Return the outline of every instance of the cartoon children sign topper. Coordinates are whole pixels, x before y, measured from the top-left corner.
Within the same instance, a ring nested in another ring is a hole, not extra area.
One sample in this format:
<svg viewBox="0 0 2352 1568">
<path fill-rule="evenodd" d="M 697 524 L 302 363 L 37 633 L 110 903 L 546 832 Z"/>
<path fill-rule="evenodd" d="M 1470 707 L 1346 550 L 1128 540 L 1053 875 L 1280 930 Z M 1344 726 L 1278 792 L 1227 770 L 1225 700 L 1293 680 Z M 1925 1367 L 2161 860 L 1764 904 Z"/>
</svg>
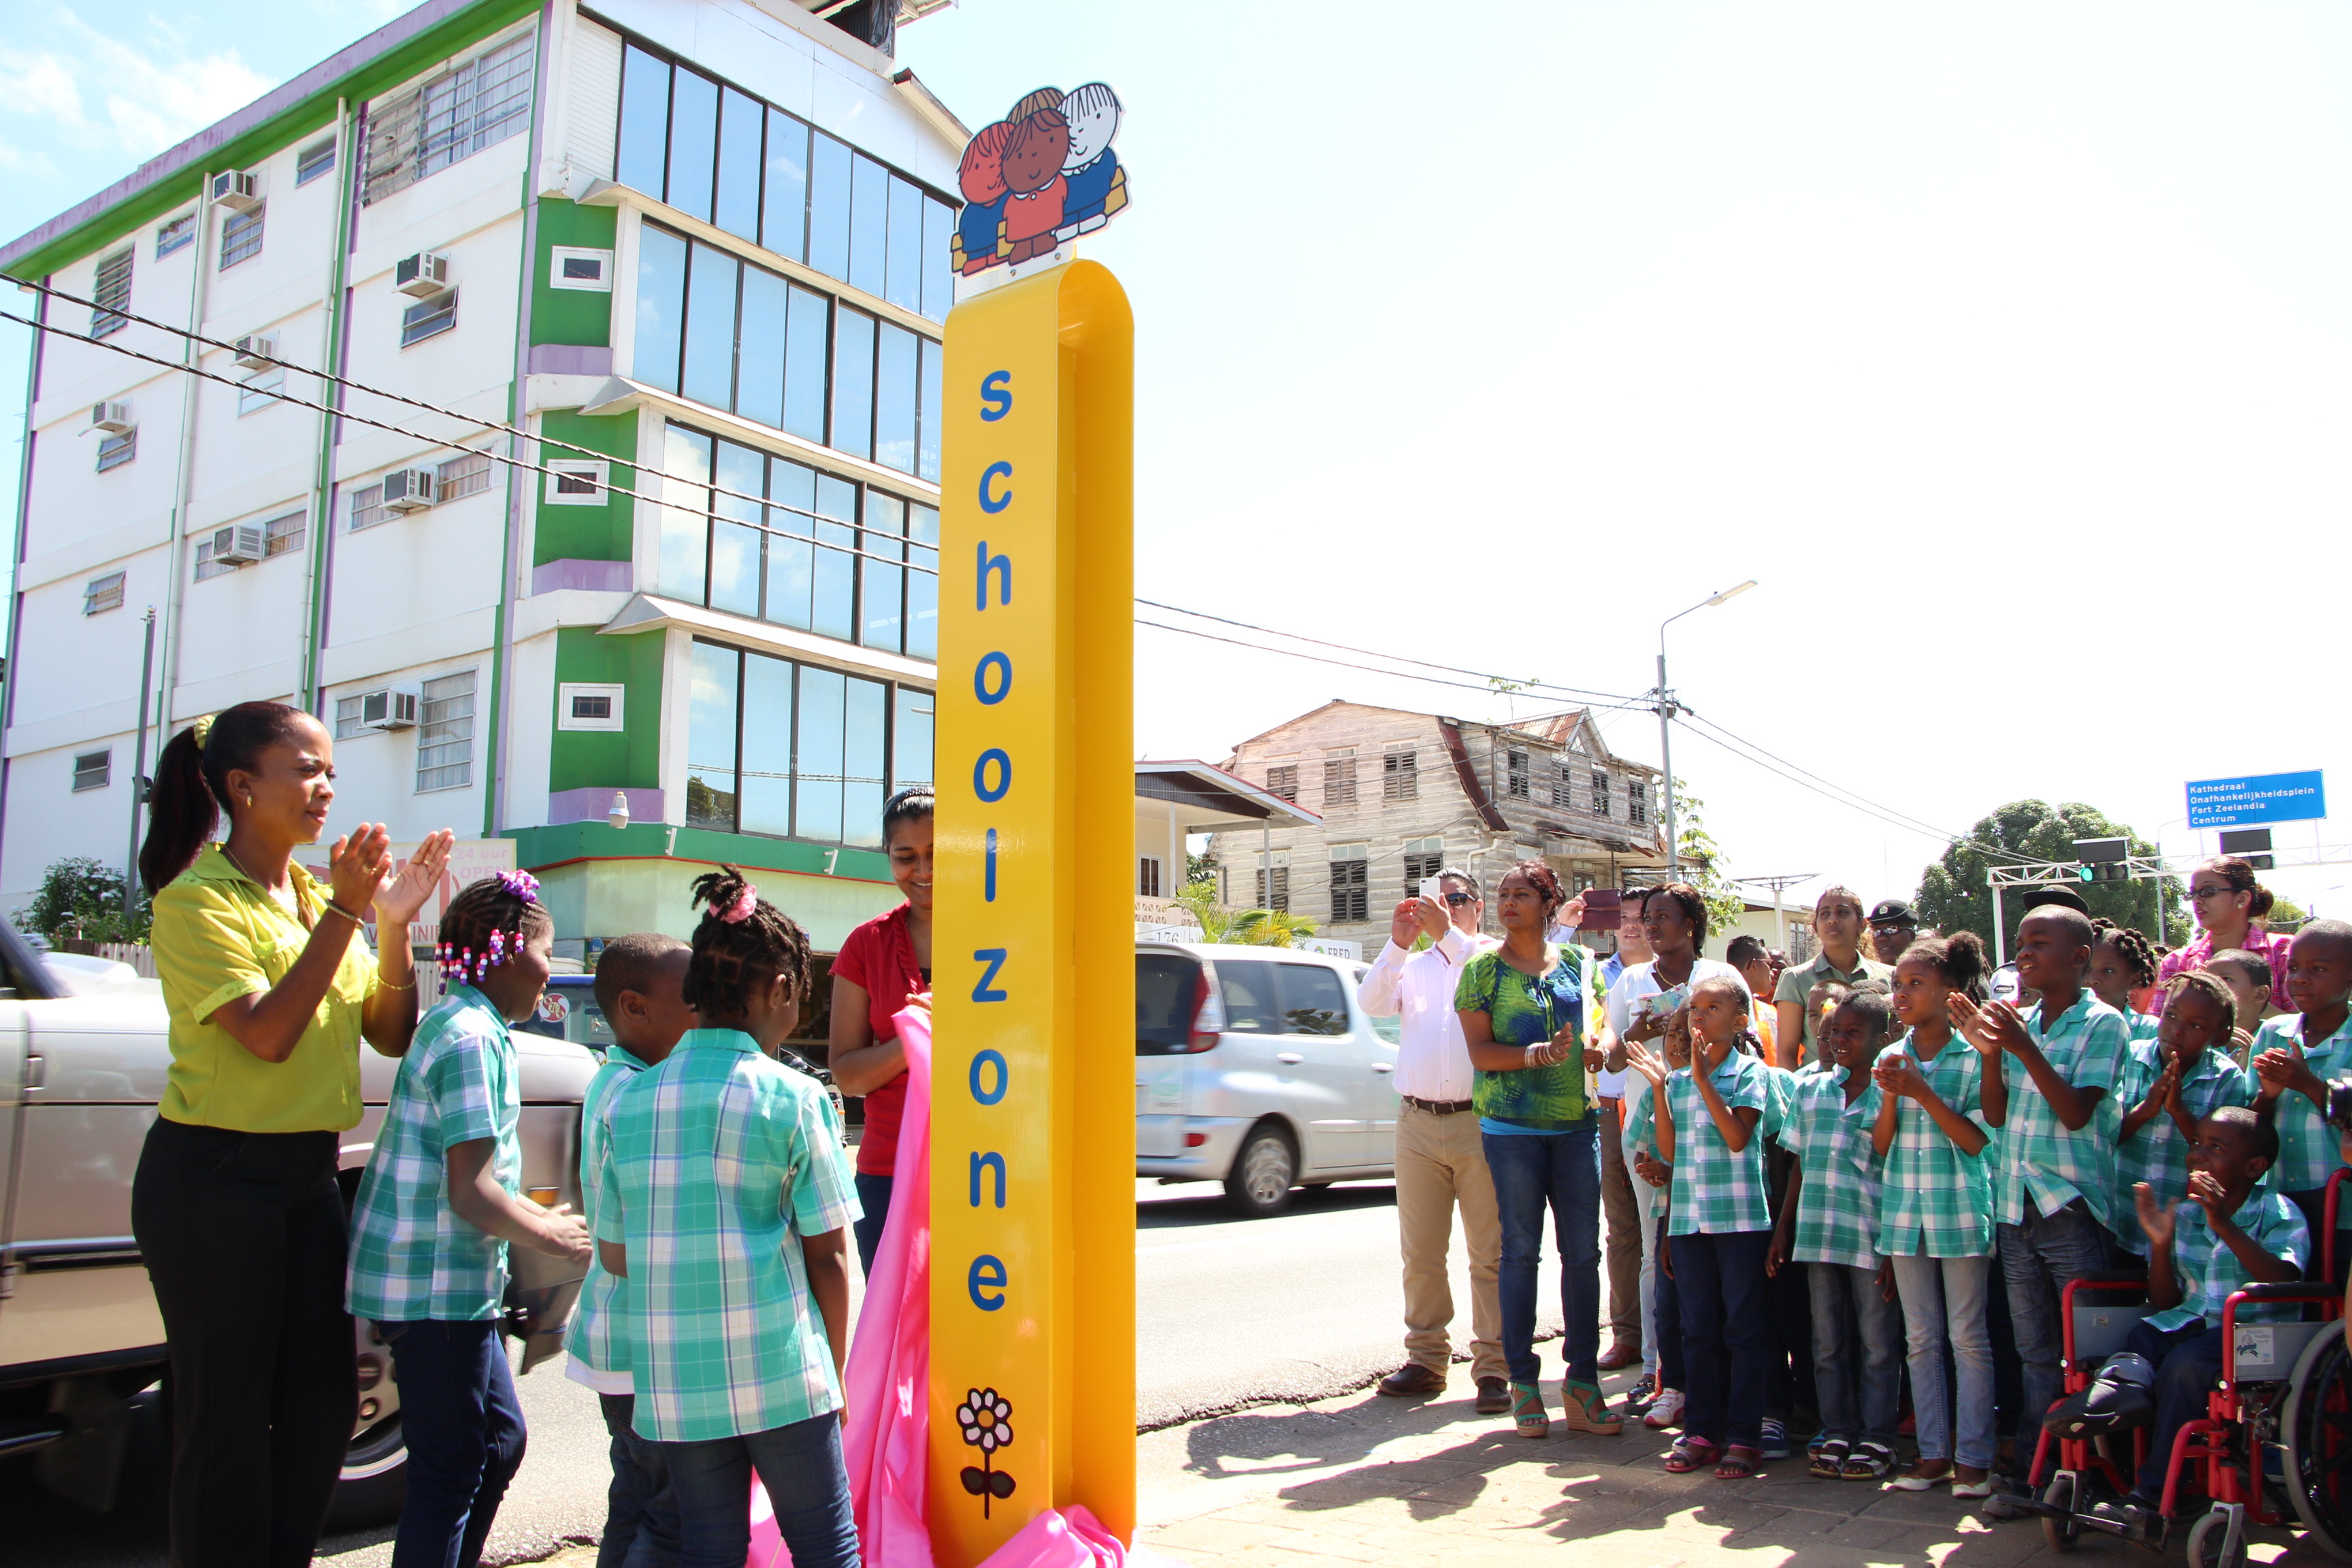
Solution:
<svg viewBox="0 0 2352 1568">
<path fill-rule="evenodd" d="M 967 203 L 951 242 L 952 263 L 959 272 L 970 276 L 1001 264 L 1015 264 L 1052 253 L 1064 240 L 1102 227 L 1129 202 L 1126 171 L 1112 149 L 1122 109 L 1112 89 L 1097 81 L 1065 93 L 1046 87 L 1024 96 L 1003 120 L 984 127 L 972 137 L 961 157 L 958 182 Z"/>
</svg>

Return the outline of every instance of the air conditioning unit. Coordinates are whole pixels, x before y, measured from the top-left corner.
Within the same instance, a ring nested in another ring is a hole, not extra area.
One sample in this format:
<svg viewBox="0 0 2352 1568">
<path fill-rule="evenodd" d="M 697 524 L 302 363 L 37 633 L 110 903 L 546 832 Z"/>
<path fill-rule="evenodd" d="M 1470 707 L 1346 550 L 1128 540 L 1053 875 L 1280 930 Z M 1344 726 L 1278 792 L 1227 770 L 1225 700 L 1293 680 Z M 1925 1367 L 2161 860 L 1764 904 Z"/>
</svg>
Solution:
<svg viewBox="0 0 2352 1568">
<path fill-rule="evenodd" d="M 403 512 L 410 512 L 432 507 L 436 501 L 436 477 L 434 469 L 420 468 L 395 470 L 385 475 L 383 483 L 382 503 L 387 510 Z"/>
<path fill-rule="evenodd" d="M 377 731 L 396 731 L 417 727 L 422 689 L 415 687 L 394 687 L 363 693 L 360 698 L 360 723 L 363 728 Z"/>
<path fill-rule="evenodd" d="M 251 334 L 237 338 L 235 342 L 236 363 L 241 369 L 267 369 L 277 361 L 277 340 L 273 334 Z"/>
<path fill-rule="evenodd" d="M 447 258 L 438 253 L 421 252 L 400 260 L 395 267 L 394 287 L 398 291 L 420 299 L 428 299 L 446 291 L 449 285 L 449 266 Z"/>
<path fill-rule="evenodd" d="M 89 429 L 119 435 L 131 430 L 135 425 L 130 403 L 121 401 L 105 401 L 95 405 L 91 409 Z"/>
<path fill-rule="evenodd" d="M 267 552 L 267 536 L 265 527 L 256 524 L 223 526 L 212 534 L 211 561 L 213 564 L 241 565 L 264 560 Z"/>
<path fill-rule="evenodd" d="M 228 172 L 214 175 L 211 186 L 211 198 L 214 203 L 237 212 L 248 212 L 261 204 L 260 178 L 253 172 Z"/>
</svg>

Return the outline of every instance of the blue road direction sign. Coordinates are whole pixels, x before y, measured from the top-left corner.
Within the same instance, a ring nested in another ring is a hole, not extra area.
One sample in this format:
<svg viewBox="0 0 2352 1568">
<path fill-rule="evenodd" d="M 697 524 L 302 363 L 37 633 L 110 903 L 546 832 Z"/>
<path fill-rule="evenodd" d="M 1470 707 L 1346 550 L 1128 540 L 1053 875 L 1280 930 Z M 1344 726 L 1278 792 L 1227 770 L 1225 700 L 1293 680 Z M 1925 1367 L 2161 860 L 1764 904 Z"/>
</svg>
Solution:
<svg viewBox="0 0 2352 1568">
<path fill-rule="evenodd" d="M 2314 771 L 2189 782 L 2185 786 L 2189 828 L 2216 828 L 2320 819 L 2326 816 L 2323 771 Z"/>
</svg>

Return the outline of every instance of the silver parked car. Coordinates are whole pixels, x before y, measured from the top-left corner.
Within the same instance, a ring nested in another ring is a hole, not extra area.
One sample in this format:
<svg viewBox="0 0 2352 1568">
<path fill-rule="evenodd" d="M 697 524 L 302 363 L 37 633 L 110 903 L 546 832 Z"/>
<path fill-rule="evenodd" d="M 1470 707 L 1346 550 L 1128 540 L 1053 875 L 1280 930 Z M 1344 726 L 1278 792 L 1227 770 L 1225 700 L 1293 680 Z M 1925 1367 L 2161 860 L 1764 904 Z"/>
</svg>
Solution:
<svg viewBox="0 0 2352 1568">
<path fill-rule="evenodd" d="M 1221 1180 L 1233 1204 L 1248 1216 L 1270 1215 L 1286 1205 L 1296 1186 L 1392 1175 L 1398 1096 L 1392 1086 L 1398 1023 L 1368 1016 L 1355 999 L 1365 964 L 1301 951 L 1243 945 L 1147 942 L 1138 946 L 1136 1069 L 1139 1175 L 1169 1181 Z"/>
<path fill-rule="evenodd" d="M 44 1486 L 94 1510 L 111 1507 L 128 1427 L 127 1402 L 163 1376 L 165 1353 L 160 1313 L 131 1231 L 131 1188 L 142 1146 L 165 1084 L 170 1056 L 161 985 L 110 961 L 37 952 L 0 920 L 0 1456 L 34 1455 Z M 519 1030 L 523 1184 L 541 1201 L 577 1204 L 579 1105 L 597 1060 L 580 1043 Z M 354 1325 L 362 1406 L 329 1523 L 341 1529 L 390 1517 L 405 1490 L 396 1372 L 388 1351 L 362 1321 Z M 520 1307 L 538 1310 L 522 1364 L 553 1353 L 579 1271 L 519 1249 L 514 1259 Z M 381 1125 L 397 1063 L 362 1047 L 363 1119 L 341 1145 L 341 1184 L 350 1201 Z"/>
</svg>

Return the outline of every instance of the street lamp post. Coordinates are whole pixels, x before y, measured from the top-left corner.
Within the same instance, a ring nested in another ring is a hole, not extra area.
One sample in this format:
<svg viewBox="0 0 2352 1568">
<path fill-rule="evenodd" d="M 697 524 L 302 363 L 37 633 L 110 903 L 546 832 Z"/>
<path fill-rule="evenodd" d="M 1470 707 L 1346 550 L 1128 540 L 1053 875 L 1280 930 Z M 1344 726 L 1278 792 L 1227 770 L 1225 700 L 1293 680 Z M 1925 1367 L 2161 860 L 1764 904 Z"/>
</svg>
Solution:
<svg viewBox="0 0 2352 1568">
<path fill-rule="evenodd" d="M 139 700 L 139 724 L 135 741 L 133 771 L 131 781 L 130 842 L 123 891 L 123 912 L 127 925 L 135 912 L 140 882 L 138 861 L 142 807 L 146 802 L 148 784 L 144 774 L 149 707 L 157 615 L 152 605 L 144 615 L 144 644 Z"/>
<path fill-rule="evenodd" d="M 1665 648 L 1665 630 L 1673 622 L 1701 608 L 1717 606 L 1759 584 L 1751 578 L 1716 595 L 1661 622 L 1659 651 L 1657 657 L 1656 711 L 1660 720 L 1662 760 L 1664 777 L 1664 811 L 1670 879 L 1679 872 L 1678 837 L 1675 797 L 1675 782 L 1671 763 L 1671 719 L 1677 706 L 1668 684 Z"/>
</svg>

